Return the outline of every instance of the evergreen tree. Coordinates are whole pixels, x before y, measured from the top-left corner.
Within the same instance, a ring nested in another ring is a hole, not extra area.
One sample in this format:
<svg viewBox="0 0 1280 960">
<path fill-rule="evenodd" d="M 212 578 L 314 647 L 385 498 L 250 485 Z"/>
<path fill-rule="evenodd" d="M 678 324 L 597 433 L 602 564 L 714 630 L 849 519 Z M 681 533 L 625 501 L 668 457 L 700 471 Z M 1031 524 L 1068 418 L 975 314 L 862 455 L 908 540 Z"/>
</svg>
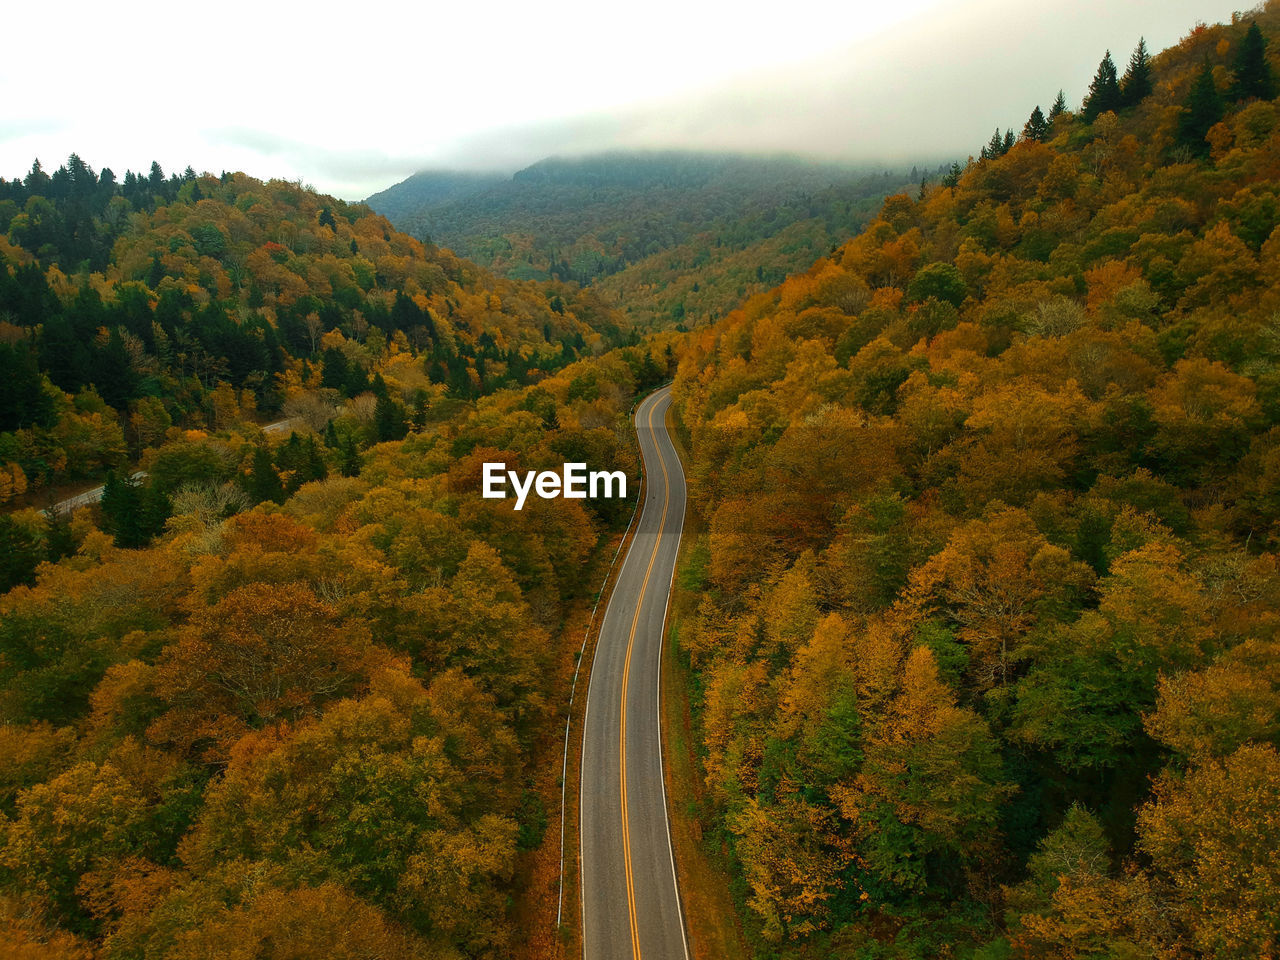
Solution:
<svg viewBox="0 0 1280 960">
<path fill-rule="evenodd" d="M 270 452 L 264 447 L 257 447 L 255 450 L 250 474 L 245 485 L 247 493 L 255 504 L 267 501 L 282 503 L 285 499 L 283 486 L 273 464 Z"/>
<path fill-rule="evenodd" d="M 1200 73 L 1192 85 L 1188 98 L 1184 102 L 1178 128 L 1178 144 L 1188 147 L 1194 156 L 1206 156 L 1210 149 L 1206 139 L 1207 132 L 1223 118 L 1223 104 L 1214 82 L 1212 68 L 1206 58 Z"/>
<path fill-rule="evenodd" d="M 1228 95 L 1234 101 L 1253 99 L 1270 100 L 1276 96 L 1276 81 L 1266 56 L 1267 41 L 1254 21 L 1251 25 L 1237 51 L 1233 66 L 1233 76 Z"/>
<path fill-rule="evenodd" d="M 167 497 L 157 489 L 139 484 L 136 479 L 119 471 L 113 471 L 108 474 L 100 503 L 104 530 L 113 534 L 115 545 L 124 548 L 137 548 L 146 546 L 163 527 L 170 514 L 171 506 Z"/>
<path fill-rule="evenodd" d="M 1152 93 L 1153 85 L 1149 54 L 1145 45 L 1145 39 L 1141 38 L 1131 57 L 1127 70 L 1121 82 L 1121 106 L 1128 107 L 1136 105 Z"/>
<path fill-rule="evenodd" d="M 307 483 L 324 479 L 327 475 L 327 467 L 320 452 L 319 445 L 314 436 L 292 433 L 289 438 L 277 451 L 275 461 L 277 468 L 282 472 L 288 473 L 288 479 L 284 487 L 285 494 L 290 495 Z"/>
<path fill-rule="evenodd" d="M 1034 142 L 1044 142 L 1047 138 L 1049 127 L 1049 123 L 1046 119 L 1039 105 L 1036 105 L 1023 129 L 1022 135 L 1024 139 Z"/>
<path fill-rule="evenodd" d="M 37 566 L 47 558 L 45 549 L 38 536 L 23 527 L 8 516 L 0 515 L 0 593 L 6 592 L 19 584 L 33 585 L 35 581 L 34 573 Z"/>
<path fill-rule="evenodd" d="M 378 442 L 383 442 L 403 439 L 407 432 L 403 409 L 384 392 L 381 396 L 377 396 L 374 415 L 374 423 L 375 431 Z"/>
<path fill-rule="evenodd" d="M 346 390 L 350 374 L 346 355 L 336 347 L 329 347 L 324 352 L 321 386 L 342 392 Z"/>
<path fill-rule="evenodd" d="M 958 162 L 953 161 L 951 165 L 943 175 L 941 179 L 941 185 L 954 191 L 958 184 L 963 172 L 963 170 Z"/>
<path fill-rule="evenodd" d="M 139 383 L 139 378 L 133 366 L 123 339 L 118 328 L 113 328 L 109 333 L 107 344 L 93 352 L 94 383 L 104 400 L 118 410 L 123 410 L 134 397 Z"/>
<path fill-rule="evenodd" d="M 1066 112 L 1066 103 L 1064 91 L 1060 89 L 1048 116 L 1049 123 L 1051 123 Z"/>
<path fill-rule="evenodd" d="M 305 460 L 298 473 L 303 477 L 303 483 L 320 481 L 326 479 L 328 472 L 328 467 L 321 453 L 320 448 L 314 437 L 308 436 L 304 445 Z"/>
<path fill-rule="evenodd" d="M 158 253 L 153 253 L 152 262 L 147 275 L 147 285 L 154 291 L 166 275 L 165 270 L 162 264 Z"/>
<path fill-rule="evenodd" d="M 43 170 L 41 163 L 37 158 L 33 163 L 32 168 L 25 179 L 24 184 L 29 194 L 43 196 L 48 195 L 50 191 L 51 179 Z"/>
<path fill-rule="evenodd" d="M 358 475 L 362 466 L 362 457 L 352 436 L 348 434 L 341 439 L 338 446 L 338 464 L 341 475 L 345 477 L 354 477 Z"/>
<path fill-rule="evenodd" d="M 1110 111 L 1118 111 L 1122 105 L 1121 91 L 1115 66 L 1108 49 L 1091 84 L 1083 105 L 1082 112 L 1086 122 L 1092 122 L 1103 113 Z"/>
<path fill-rule="evenodd" d="M 11 431 L 31 426 L 53 427 L 56 417 L 51 398 L 45 391 L 35 355 L 26 343 L 11 345 L 0 342 L 0 431 Z"/>
<path fill-rule="evenodd" d="M 1012 128 L 1006 130 L 1003 140 L 1001 154 L 1006 154 L 1012 149 L 1016 142 L 1016 138 Z"/>
<path fill-rule="evenodd" d="M 1004 139 L 999 128 L 996 128 L 988 144 L 981 149 L 980 155 L 982 159 L 995 159 L 1004 154 Z"/>
<path fill-rule="evenodd" d="M 430 397 L 426 390 L 419 388 L 414 392 L 413 403 L 412 425 L 414 430 L 421 430 L 426 426 L 427 414 L 430 404 Z"/>
</svg>

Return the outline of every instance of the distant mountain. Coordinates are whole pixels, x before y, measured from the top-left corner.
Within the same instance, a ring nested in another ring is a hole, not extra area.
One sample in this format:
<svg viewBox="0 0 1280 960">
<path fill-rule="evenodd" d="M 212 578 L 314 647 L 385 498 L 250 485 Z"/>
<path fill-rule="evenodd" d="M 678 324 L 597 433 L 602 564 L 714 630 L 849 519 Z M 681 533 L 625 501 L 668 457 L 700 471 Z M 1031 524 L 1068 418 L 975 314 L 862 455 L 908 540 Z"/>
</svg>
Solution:
<svg viewBox="0 0 1280 960">
<path fill-rule="evenodd" d="M 392 220 L 415 215 L 421 210 L 464 199 L 507 181 L 508 177 L 500 174 L 445 170 L 426 170 L 415 174 L 404 181 L 373 195 L 366 201 L 373 209 Z"/>
<path fill-rule="evenodd" d="M 514 279 L 559 279 L 587 285 L 617 278 L 609 284 L 620 307 L 645 325 L 682 320 L 686 303 L 704 319 L 720 316 L 756 284 L 774 284 L 790 273 L 805 268 L 862 227 L 885 195 L 917 181 L 916 171 L 893 174 L 822 163 L 791 156 L 766 157 L 678 152 L 651 152 L 546 159 L 508 177 L 426 171 L 367 199 L 370 206 L 407 232 L 449 248 Z M 734 256 L 791 229 L 787 243 L 766 244 L 749 257 Z"/>
</svg>

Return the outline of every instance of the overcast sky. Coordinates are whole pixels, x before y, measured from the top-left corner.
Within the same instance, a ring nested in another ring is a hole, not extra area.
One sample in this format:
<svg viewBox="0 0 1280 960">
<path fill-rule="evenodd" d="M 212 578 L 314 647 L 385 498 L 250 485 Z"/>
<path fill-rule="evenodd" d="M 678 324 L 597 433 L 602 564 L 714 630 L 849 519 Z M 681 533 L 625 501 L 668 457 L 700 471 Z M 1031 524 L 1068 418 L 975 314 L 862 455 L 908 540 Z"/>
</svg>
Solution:
<svg viewBox="0 0 1280 960">
<path fill-rule="evenodd" d="M 1154 52 L 1178 40 L 1198 21 L 1225 21 L 1239 5 L 1215 0 L 897 0 L 891 3 L 818 0 L 651 0 L 631 5 L 598 0 L 540 0 L 401 4 L 370 0 L 354 4 L 243 2 L 188 4 L 65 0 L 52 8 L 26 2 L 5 10 L 7 42 L 0 63 L 0 176 L 22 175 L 36 156 L 51 170 L 73 150 L 94 168 L 147 169 L 154 158 L 166 169 L 233 170 L 303 181 L 347 199 L 361 199 L 427 166 L 514 169 L 547 155 L 642 147 L 783 151 L 890 164 L 974 153 L 995 126 L 1020 126 L 1037 102 L 1047 108 L 1061 86 L 1075 106 L 1108 46 L 1121 69 L 1142 34 Z"/>
</svg>

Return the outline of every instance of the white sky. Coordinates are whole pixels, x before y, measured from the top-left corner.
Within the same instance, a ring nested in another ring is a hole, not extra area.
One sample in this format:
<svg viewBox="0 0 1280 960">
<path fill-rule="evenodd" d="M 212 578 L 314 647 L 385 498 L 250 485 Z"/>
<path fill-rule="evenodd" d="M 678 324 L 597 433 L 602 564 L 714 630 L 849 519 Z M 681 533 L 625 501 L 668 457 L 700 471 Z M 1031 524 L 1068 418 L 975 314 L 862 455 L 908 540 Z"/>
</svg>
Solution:
<svg viewBox="0 0 1280 960">
<path fill-rule="evenodd" d="M 974 152 L 996 126 L 1021 125 L 1036 102 L 1047 108 L 1060 86 L 1076 104 L 1108 46 L 1121 70 L 1140 34 L 1156 52 L 1184 35 L 1198 21 L 1228 20 L 1235 5 L 1217 0 L 901 0 L 869 3 L 858 0 L 655 0 L 626 6 L 602 0 L 542 0 L 406 4 L 370 0 L 357 4 L 245 2 L 190 4 L 65 0 L 52 8 L 26 2 L 7 9 L 2 20 L 8 40 L 0 64 L 0 176 L 21 176 L 37 156 L 50 171 L 74 151 L 95 168 L 146 170 L 154 158 L 168 171 L 241 169 L 260 177 L 298 178 L 344 198 L 359 199 L 429 165 L 512 169 L 548 155 L 623 147 L 680 147 L 780 151 L 888 162 L 940 159 Z"/>
</svg>

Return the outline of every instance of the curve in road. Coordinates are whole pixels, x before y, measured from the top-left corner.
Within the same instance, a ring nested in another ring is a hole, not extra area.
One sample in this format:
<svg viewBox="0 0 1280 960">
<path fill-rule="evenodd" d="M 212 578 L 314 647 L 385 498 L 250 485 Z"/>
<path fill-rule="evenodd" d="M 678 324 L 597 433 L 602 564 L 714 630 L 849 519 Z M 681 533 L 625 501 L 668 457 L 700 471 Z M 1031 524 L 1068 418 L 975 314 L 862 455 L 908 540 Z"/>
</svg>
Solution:
<svg viewBox="0 0 1280 960">
<path fill-rule="evenodd" d="M 688 950 L 667 815 L 660 728 L 660 665 L 665 623 L 686 504 L 683 470 L 664 423 L 670 400 L 669 387 L 648 396 L 636 409 L 635 423 L 646 474 L 645 500 L 635 533 L 606 609 L 593 660 L 584 719 L 580 795 L 580 856 L 584 960 L 688 960 Z"/>
</svg>

